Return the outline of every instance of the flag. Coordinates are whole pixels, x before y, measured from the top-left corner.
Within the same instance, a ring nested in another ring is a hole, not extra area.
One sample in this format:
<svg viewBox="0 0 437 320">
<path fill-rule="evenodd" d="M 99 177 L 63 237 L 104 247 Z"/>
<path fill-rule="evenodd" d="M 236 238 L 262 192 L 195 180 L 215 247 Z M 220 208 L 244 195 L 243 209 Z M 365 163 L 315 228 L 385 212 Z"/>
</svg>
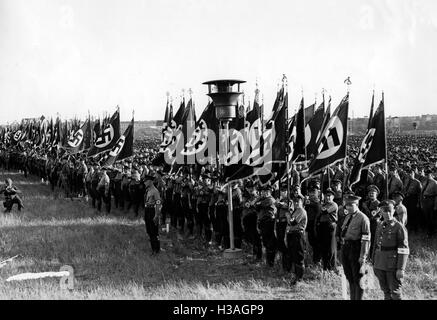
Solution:
<svg viewBox="0 0 437 320">
<path fill-rule="evenodd" d="M 368 149 L 367 155 L 363 167 L 366 168 L 372 165 L 382 162 L 386 159 L 386 140 L 385 119 L 385 115 L 384 98 L 380 102 L 379 106 L 372 118 L 372 129 L 375 129 L 374 133 L 369 135 L 367 144 L 370 146 L 365 145 L 365 149 Z M 369 137 L 373 135 L 373 138 Z"/>
<path fill-rule="evenodd" d="M 330 113 L 331 107 L 331 96 L 329 99 L 328 105 L 325 112 L 322 125 L 321 126 L 316 138 L 316 145 L 318 145 L 320 143 L 321 135 L 324 131 L 331 117 L 331 111 Z"/>
<path fill-rule="evenodd" d="M 353 168 L 352 168 L 349 180 L 350 185 L 356 184 L 359 180 L 364 167 L 366 169 L 371 165 L 382 162 L 386 159 L 386 150 L 385 121 L 384 103 L 382 99 L 378 108 L 372 118 L 369 122 L 369 126 L 360 146 L 358 153 L 355 159 Z M 371 112 L 373 109 L 374 97 L 372 97 L 372 103 Z"/>
<path fill-rule="evenodd" d="M 349 101 L 349 93 L 342 100 L 327 123 L 317 145 L 317 155 L 311 162 L 309 166 L 309 174 L 312 175 L 316 174 L 323 170 L 328 166 L 333 164 L 346 157 L 347 128 Z"/>
<path fill-rule="evenodd" d="M 133 156 L 133 145 L 134 123 L 134 119 L 132 119 L 130 124 L 126 129 L 123 135 L 120 136 L 120 137 L 106 156 L 102 160 L 103 165 L 113 165 L 117 161 Z"/>
<path fill-rule="evenodd" d="M 201 165 L 205 165 L 209 158 L 209 163 L 215 161 L 217 150 L 217 140 L 219 127 L 215 112 L 215 108 L 212 102 L 209 102 L 205 108 L 196 124 L 195 130 L 189 138 L 182 151 L 181 150 L 182 155 L 191 156 L 196 156 L 196 162 Z"/>
<path fill-rule="evenodd" d="M 286 113 L 288 106 L 288 93 L 284 93 L 284 87 L 282 87 L 275 102 L 272 115 L 266 124 L 265 130 L 263 134 L 263 167 L 257 170 L 256 173 L 262 184 L 266 183 L 274 179 L 279 179 L 282 175 L 281 173 L 286 162 L 287 126 L 287 117 Z"/>
<path fill-rule="evenodd" d="M 94 144 L 97 138 L 101 133 L 100 124 L 100 120 L 99 118 L 94 121 L 92 133 L 93 133 L 93 137 L 92 141 Z"/>
<path fill-rule="evenodd" d="M 290 154 L 291 160 L 295 161 L 301 156 L 305 157 L 305 117 L 304 100 L 302 96 L 299 110 L 298 111 L 296 118 L 295 129 L 296 127 L 296 136 L 292 154 Z"/>
<path fill-rule="evenodd" d="M 112 149 L 112 148 L 120 137 L 120 120 L 119 111 L 118 108 L 107 123 L 102 132 L 97 138 L 93 146 L 89 150 L 87 156 L 89 157 L 94 156 L 105 151 Z"/>
<path fill-rule="evenodd" d="M 306 149 L 307 159 L 310 160 L 315 157 L 316 149 L 316 139 L 321 127 L 324 120 L 324 112 L 325 114 L 324 106 L 324 102 L 322 102 L 315 112 L 313 116 L 308 123 L 305 129 L 305 138 L 306 146 L 305 144 Z"/>
<path fill-rule="evenodd" d="M 219 149 L 220 156 L 224 155 L 224 167 L 223 176 L 226 182 L 230 182 L 251 176 L 254 172 L 253 167 L 247 163 L 248 158 L 250 155 L 250 146 L 248 142 L 248 132 L 246 129 L 246 115 L 243 104 L 237 106 L 237 117 L 229 124 L 229 133 L 228 137 L 225 136 L 226 132 L 224 131 L 218 133 L 223 135 L 219 137 Z M 228 142 L 228 150 L 224 150 L 225 142 L 226 138 Z"/>
<path fill-rule="evenodd" d="M 305 108 L 305 126 L 307 125 L 314 115 L 315 111 L 315 103 Z"/>
<path fill-rule="evenodd" d="M 165 132 L 170 124 L 173 117 L 173 108 L 168 98 L 167 97 L 167 102 L 165 114 L 163 123 L 162 128 L 162 136 L 161 143 L 163 143 L 165 136 Z"/>
<path fill-rule="evenodd" d="M 373 120 L 374 98 L 374 94 L 373 92 L 370 111 L 367 129 L 366 134 L 361 144 L 360 149 L 358 153 L 355 158 L 353 167 L 349 176 L 349 185 L 351 186 L 356 183 L 360 181 L 360 178 L 363 182 L 367 182 L 368 174 L 368 170 L 362 168 L 365 159 L 368 151 L 368 147 L 370 147 L 373 136 L 373 132 L 372 127 L 373 123 L 372 118 Z"/>
<path fill-rule="evenodd" d="M 167 127 L 164 133 L 164 139 L 160 146 L 159 152 L 157 156 L 153 161 L 154 165 L 173 164 L 176 160 L 176 149 L 178 145 L 180 139 L 183 134 L 182 132 L 183 124 L 182 122 L 186 107 L 185 106 L 185 101 L 183 98 L 178 110 L 168 126 Z"/>
<path fill-rule="evenodd" d="M 85 149 L 85 144 L 87 140 L 89 144 L 90 137 L 89 134 L 89 120 L 87 119 L 82 126 L 71 135 L 67 141 L 65 146 L 63 147 L 70 153 L 76 153 L 80 152 Z"/>
</svg>

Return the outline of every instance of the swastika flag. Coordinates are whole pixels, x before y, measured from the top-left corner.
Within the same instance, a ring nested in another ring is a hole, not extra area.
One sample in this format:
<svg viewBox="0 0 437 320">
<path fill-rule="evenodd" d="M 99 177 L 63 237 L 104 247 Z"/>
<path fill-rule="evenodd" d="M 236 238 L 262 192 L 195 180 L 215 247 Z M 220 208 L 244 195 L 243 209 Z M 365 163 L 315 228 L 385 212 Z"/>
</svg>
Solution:
<svg viewBox="0 0 437 320">
<path fill-rule="evenodd" d="M 346 148 L 347 126 L 349 102 L 349 93 L 342 100 L 330 118 L 325 128 L 317 145 L 316 152 L 316 157 L 311 162 L 309 168 L 309 174 L 312 175 L 316 174 L 328 166 L 333 164 L 346 157 Z"/>
<path fill-rule="evenodd" d="M 110 151 L 120 137 L 120 120 L 119 111 L 117 110 L 113 115 L 109 121 L 95 141 L 93 146 L 90 149 L 87 155 L 88 157 L 93 156 L 108 150 Z"/>
</svg>

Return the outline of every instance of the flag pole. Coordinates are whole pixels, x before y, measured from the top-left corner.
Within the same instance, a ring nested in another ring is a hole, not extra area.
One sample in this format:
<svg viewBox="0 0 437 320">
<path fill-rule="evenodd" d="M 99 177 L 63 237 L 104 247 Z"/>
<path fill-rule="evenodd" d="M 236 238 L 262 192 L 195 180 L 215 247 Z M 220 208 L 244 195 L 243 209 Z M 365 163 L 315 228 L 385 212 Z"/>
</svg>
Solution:
<svg viewBox="0 0 437 320">
<path fill-rule="evenodd" d="M 387 146 L 387 141 L 386 122 L 385 115 L 384 96 L 384 91 L 382 91 L 382 101 L 384 108 L 384 129 L 385 147 L 385 166 L 386 174 L 385 185 L 386 197 L 388 200 L 389 196 L 389 192 L 388 179 L 389 174 L 388 169 Z"/>
<path fill-rule="evenodd" d="M 348 138 L 349 136 L 346 131 L 346 144 L 345 156 L 343 164 L 343 184 L 342 188 L 343 190 L 342 194 L 343 194 L 346 187 L 347 177 L 348 179 L 346 172 L 347 164 L 347 160 L 348 154 L 347 156 L 348 146 Z M 347 90 L 348 104 L 349 102 L 350 87 L 352 83 L 350 79 L 350 77 L 348 77 L 345 81 L 345 82 L 347 85 Z M 346 129 L 347 131 L 348 127 L 346 124 Z"/>
<path fill-rule="evenodd" d="M 290 149 L 289 151 L 288 136 L 289 132 L 288 131 L 288 121 L 289 117 L 288 108 L 288 102 L 287 100 L 285 111 L 286 123 L 285 127 L 286 147 L 286 163 L 287 183 L 287 204 L 289 207 L 290 203 L 290 178 L 289 157 Z M 285 74 L 283 74 L 283 79 L 282 79 L 285 92 L 285 96 L 288 100 L 288 87 L 287 78 Z M 281 181 L 279 181 L 279 194 L 281 190 Z"/>
</svg>

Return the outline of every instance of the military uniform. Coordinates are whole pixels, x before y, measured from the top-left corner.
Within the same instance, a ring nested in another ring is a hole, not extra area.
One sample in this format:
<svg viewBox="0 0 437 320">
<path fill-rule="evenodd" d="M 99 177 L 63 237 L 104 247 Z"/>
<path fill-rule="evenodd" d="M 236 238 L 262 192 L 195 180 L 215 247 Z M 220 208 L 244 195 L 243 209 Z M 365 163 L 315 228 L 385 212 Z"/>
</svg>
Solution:
<svg viewBox="0 0 437 320">
<path fill-rule="evenodd" d="M 178 226 L 181 231 L 183 231 L 185 220 L 185 216 L 184 218 L 181 203 L 182 182 L 183 178 L 179 176 L 175 178 L 174 182 L 173 195 L 173 203 L 172 201 L 173 207 L 173 214 L 175 218 L 174 218 L 177 222 L 177 228 Z"/>
<path fill-rule="evenodd" d="M 392 174 L 389 176 L 388 183 L 389 199 L 392 199 L 393 193 L 396 191 L 402 191 L 403 189 L 403 184 L 401 180 L 398 176 Z"/>
<path fill-rule="evenodd" d="M 225 191 L 219 189 L 217 192 L 218 199 L 215 203 L 214 208 L 214 225 L 215 241 L 218 246 L 224 245 L 225 248 L 230 248 L 229 228 L 228 219 L 228 205 Z"/>
<path fill-rule="evenodd" d="M 242 192 L 238 185 L 234 185 L 232 192 L 232 196 L 233 220 L 234 242 L 235 247 L 241 249 L 243 233 L 242 226 L 242 215 L 243 205 Z"/>
<path fill-rule="evenodd" d="M 370 242 L 370 250 L 369 257 L 372 257 L 373 250 L 374 248 L 375 234 L 378 223 L 380 221 L 381 217 L 378 208 L 380 201 L 376 199 L 375 200 L 367 199 L 366 201 L 362 203 L 362 212 L 369 218 L 370 224 L 370 235 L 371 233 Z"/>
<path fill-rule="evenodd" d="M 114 196 L 114 202 L 115 208 L 119 208 L 123 202 L 122 197 L 122 188 L 121 186 L 123 173 L 118 168 L 112 180 L 111 181 L 112 188 L 112 192 Z"/>
<path fill-rule="evenodd" d="M 20 192 L 16 187 L 12 185 L 13 186 L 8 186 L 1 190 L 0 189 L 0 194 L 3 193 L 5 197 L 5 200 L 3 204 L 5 208 L 5 212 L 9 212 L 11 211 L 14 204 L 16 203 L 18 207 L 18 211 L 22 211 L 20 210 L 25 207 L 24 206 L 22 200 L 19 196 L 18 193 Z"/>
<path fill-rule="evenodd" d="M 405 196 L 404 203 L 409 216 L 409 220 L 408 227 L 409 230 L 417 231 L 421 220 L 420 198 L 422 191 L 422 186 L 419 180 L 415 178 L 409 177 L 406 181 L 403 192 Z"/>
<path fill-rule="evenodd" d="M 379 281 L 380 287 L 384 294 L 384 298 L 387 300 L 398 300 L 402 298 L 402 294 L 401 289 L 402 285 L 402 281 L 397 278 L 396 273 L 397 270 L 405 270 L 407 260 L 409 252 L 408 239 L 408 235 L 404 226 L 396 220 L 394 219 L 390 221 L 379 222 L 376 234 L 376 244 L 373 256 L 373 266 L 375 275 Z"/>
<path fill-rule="evenodd" d="M 313 254 L 313 263 L 317 263 L 321 260 L 320 249 L 320 243 L 317 238 L 315 221 L 317 216 L 321 215 L 321 205 L 318 198 L 313 198 L 315 199 L 310 199 L 306 200 L 305 205 L 305 209 L 307 213 L 307 223 L 306 230 L 308 234 L 308 240 L 309 244 L 312 248 Z"/>
<path fill-rule="evenodd" d="M 275 218 L 276 222 L 275 226 L 276 236 L 278 240 L 278 249 L 281 253 L 282 266 L 284 271 L 291 272 L 291 258 L 289 253 L 286 247 L 286 240 L 284 241 L 286 233 L 287 225 L 288 225 L 287 214 L 291 214 L 293 210 L 292 204 L 289 207 L 289 200 L 287 196 L 286 198 L 282 198 L 276 202 L 276 207 L 277 209 Z"/>
<path fill-rule="evenodd" d="M 129 187 L 129 196 L 130 200 L 127 210 L 128 208 L 129 211 L 132 206 L 136 217 L 140 216 L 139 215 L 139 209 L 141 202 L 141 189 L 140 191 L 141 178 L 139 173 L 137 169 L 133 169 L 130 180 Z"/>
<path fill-rule="evenodd" d="M 179 219 L 180 230 L 182 234 L 184 231 L 185 222 L 187 223 L 187 227 L 189 232 L 189 235 L 193 235 L 194 227 L 194 218 L 192 200 L 193 185 L 189 178 L 187 177 L 182 180 L 181 185 L 181 197 L 180 201 L 181 205 L 181 214 Z"/>
<path fill-rule="evenodd" d="M 437 209 L 437 182 L 433 178 L 429 177 L 424 183 L 423 185 L 421 201 L 424 218 L 425 226 L 427 230 L 427 234 L 430 236 L 434 234 L 436 229 Z"/>
<path fill-rule="evenodd" d="M 161 216 L 161 196 L 156 188 L 153 184 L 146 189 L 144 202 L 145 206 L 145 211 L 144 218 L 147 232 L 149 236 L 150 241 L 152 250 L 153 253 L 157 253 L 160 251 L 159 230 L 159 219 Z M 149 179 L 153 181 L 153 177 L 145 175 L 145 179 L 148 180 Z M 158 221 L 154 221 L 155 217 Z"/>
<path fill-rule="evenodd" d="M 305 245 L 306 247 L 305 238 L 305 232 L 307 224 L 307 214 L 304 208 L 296 207 L 293 211 L 291 215 L 287 216 L 287 224 L 286 235 L 285 240 L 288 254 L 296 276 L 296 280 L 302 279 L 304 272 L 304 267 Z M 304 200 L 303 196 L 299 194 L 300 201 Z"/>
<path fill-rule="evenodd" d="M 324 270 L 334 270 L 336 265 L 336 229 L 338 217 L 338 207 L 335 202 L 329 203 L 326 202 L 322 205 L 320 213 L 316 218 L 316 224 L 317 238 L 320 245 L 320 252 L 322 261 L 322 265 Z M 330 188 L 326 191 L 334 196 L 334 193 Z"/>
<path fill-rule="evenodd" d="M 275 203 L 275 199 L 271 195 L 267 197 L 260 196 L 257 201 L 255 205 L 257 210 L 257 218 L 258 228 L 260 231 L 262 242 L 266 250 L 266 262 L 268 266 L 273 266 L 277 249 L 277 240 L 274 232 L 276 209 Z M 268 187 L 262 187 L 265 188 L 270 188 Z"/>
<path fill-rule="evenodd" d="M 343 243 L 342 250 L 342 260 L 344 272 L 350 286 L 350 296 L 351 300 L 362 300 L 363 294 L 363 290 L 360 286 L 360 280 L 362 276 L 360 272 L 361 265 L 360 260 L 364 261 L 367 257 L 370 238 L 370 223 L 368 218 L 365 214 L 358 210 L 355 212 L 349 212 L 344 221 L 341 234 Z M 360 197 L 350 196 L 345 201 L 356 201 L 357 205 Z"/>
<path fill-rule="evenodd" d="M 96 169 L 93 174 L 91 183 L 92 195 L 91 194 L 92 200 L 92 205 L 94 209 L 96 206 L 96 202 L 101 204 L 100 194 L 97 189 L 100 179 L 100 175 L 101 177 L 100 170 Z"/>
<path fill-rule="evenodd" d="M 257 226 L 257 213 L 256 209 L 254 205 L 257 197 L 253 194 L 247 194 L 243 199 L 242 221 L 244 229 L 244 236 L 247 241 L 252 247 L 253 255 L 258 259 L 262 259 L 262 248 L 261 237 L 258 231 Z"/>
<path fill-rule="evenodd" d="M 101 177 L 99 182 L 97 186 L 97 191 L 100 195 L 99 200 L 97 206 L 97 208 L 100 212 L 101 208 L 102 200 L 104 202 L 107 214 L 108 213 L 110 213 L 111 207 L 111 202 L 110 183 L 110 179 L 105 169 L 104 169 Z"/>
<path fill-rule="evenodd" d="M 209 243 L 212 239 L 212 228 L 210 216 L 209 211 L 209 204 L 211 200 L 211 196 L 212 190 L 207 184 L 203 184 L 198 187 L 197 193 L 197 202 L 196 204 L 198 216 L 197 223 L 198 234 L 201 238 L 203 229 L 205 233 L 205 240 Z"/>
</svg>

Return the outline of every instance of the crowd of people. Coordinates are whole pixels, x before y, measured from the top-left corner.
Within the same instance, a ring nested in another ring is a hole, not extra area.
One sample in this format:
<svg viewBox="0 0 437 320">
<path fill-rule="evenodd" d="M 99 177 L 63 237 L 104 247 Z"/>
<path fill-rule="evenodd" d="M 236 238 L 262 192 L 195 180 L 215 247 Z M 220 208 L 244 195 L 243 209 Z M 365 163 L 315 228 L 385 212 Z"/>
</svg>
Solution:
<svg viewBox="0 0 437 320">
<path fill-rule="evenodd" d="M 305 258 L 310 256 L 311 264 L 319 265 L 325 270 L 336 272 L 341 263 L 350 285 L 351 299 L 362 299 L 363 291 L 360 281 L 363 275 L 363 262 L 371 261 L 386 299 L 401 299 L 401 282 L 408 255 L 408 232 L 422 232 L 434 237 L 437 226 L 437 183 L 434 179 L 437 174 L 437 140 L 435 136 L 422 136 L 396 135 L 388 137 L 388 173 L 384 164 L 378 164 L 362 172 L 361 180 L 352 186 L 348 185 L 348 174 L 363 137 L 349 137 L 348 159 L 331 167 L 322 174 L 307 179 L 305 164 L 295 164 L 289 182 L 260 184 L 258 179 L 251 177 L 232 184 L 232 195 L 234 246 L 240 248 L 248 246 L 252 252 L 254 262 L 261 262 L 264 254 L 266 266 L 272 267 L 278 260 L 284 270 L 293 274 L 293 283 L 300 281 L 305 273 Z M 152 164 L 157 155 L 159 140 L 147 140 L 135 141 L 134 156 L 110 167 L 103 167 L 84 156 L 53 153 L 36 148 L 0 148 L 0 166 L 5 170 L 21 170 L 25 177 L 29 174 L 39 177 L 43 183 L 50 184 L 53 191 L 70 198 L 81 197 L 98 211 L 109 213 L 114 207 L 125 212 L 132 210 L 136 216 L 143 215 L 154 256 L 160 252 L 159 234 L 164 228 L 176 230 L 179 239 L 198 239 L 207 247 L 215 247 L 222 250 L 231 247 L 228 216 L 228 198 L 226 189 L 221 185 L 217 168 L 207 166 L 199 170 L 183 166 L 169 172 Z M 16 202 L 19 210 L 24 207 L 17 188 L 9 180 L 0 192 L 5 194 L 5 211 L 9 213 Z"/>
</svg>

